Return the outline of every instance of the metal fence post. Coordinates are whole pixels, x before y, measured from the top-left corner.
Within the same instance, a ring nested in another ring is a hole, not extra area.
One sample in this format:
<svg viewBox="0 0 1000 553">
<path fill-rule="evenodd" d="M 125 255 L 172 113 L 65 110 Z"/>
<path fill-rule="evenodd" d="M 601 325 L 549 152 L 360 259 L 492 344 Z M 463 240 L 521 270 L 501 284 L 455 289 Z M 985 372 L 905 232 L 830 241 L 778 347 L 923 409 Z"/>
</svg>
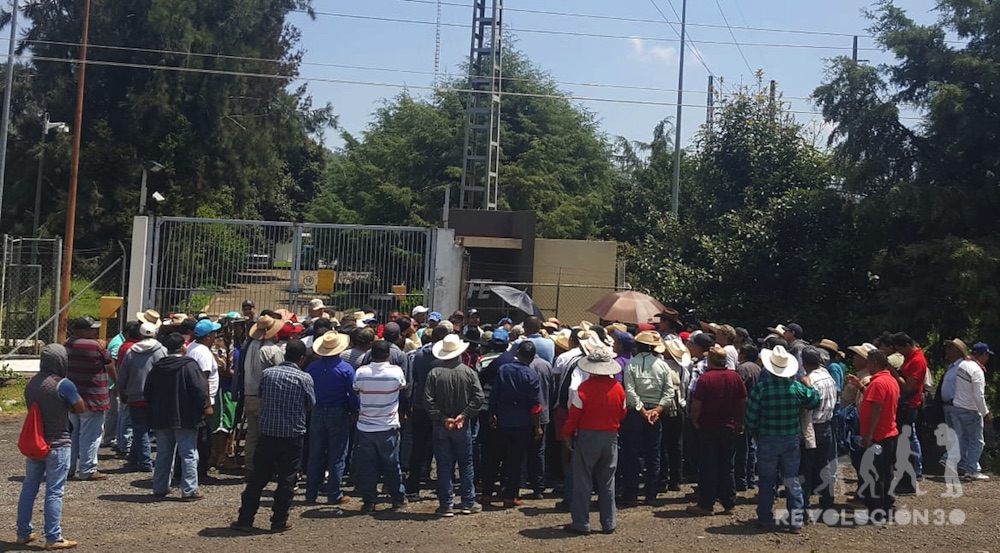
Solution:
<svg viewBox="0 0 1000 553">
<path fill-rule="evenodd" d="M 4 330 L 6 323 L 8 308 L 6 279 L 8 262 L 8 251 L 9 235 L 3 234 L 3 260 L 2 275 L 0 275 L 0 345 L 6 345 L 6 334 L 4 334 Z"/>
<path fill-rule="evenodd" d="M 424 295 L 421 304 L 433 310 L 434 306 L 434 298 L 433 291 L 435 288 L 436 271 L 437 233 L 434 229 L 428 229 L 425 234 L 426 240 L 426 244 L 424 262 Z"/>
<path fill-rule="evenodd" d="M 151 268 L 149 280 L 148 297 L 145 305 L 157 309 L 161 308 L 156 303 L 156 295 L 158 279 L 158 261 L 160 249 L 160 240 L 163 221 L 159 219 L 154 215 L 152 223 L 153 233 L 152 245 L 149 251 L 149 256 L 151 260 Z"/>
<path fill-rule="evenodd" d="M 298 298 L 300 290 L 300 278 L 302 250 L 302 237 L 303 231 L 301 223 L 295 223 L 292 228 L 293 236 L 292 258 L 290 279 L 289 296 L 289 303 L 288 310 L 293 313 L 298 313 Z"/>
</svg>

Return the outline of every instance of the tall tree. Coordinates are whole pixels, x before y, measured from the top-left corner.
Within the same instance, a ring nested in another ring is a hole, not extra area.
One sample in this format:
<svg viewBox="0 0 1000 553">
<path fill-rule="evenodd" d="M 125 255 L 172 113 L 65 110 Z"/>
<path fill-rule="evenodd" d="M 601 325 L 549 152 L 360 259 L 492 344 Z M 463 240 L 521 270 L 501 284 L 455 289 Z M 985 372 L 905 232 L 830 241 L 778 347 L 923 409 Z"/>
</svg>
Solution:
<svg viewBox="0 0 1000 553">
<path fill-rule="evenodd" d="M 309 10 L 310 0 L 93 0 L 85 103 L 77 236 L 82 246 L 125 233 L 138 205 L 140 163 L 149 159 L 167 166 L 165 173 L 151 177 L 151 185 L 168 197 L 161 214 L 194 215 L 203 207 L 224 217 L 293 219 L 313 195 L 324 161 L 324 150 L 311 136 L 335 121 L 330 106 L 314 109 L 305 88 L 288 91 L 301 60 L 298 30 L 284 21 L 290 10 Z M 38 110 L 47 109 L 54 120 L 73 121 L 76 59 L 79 53 L 83 1 L 57 0 L 29 3 L 24 10 L 32 23 L 18 47 L 21 52 L 30 51 L 31 93 Z M 52 182 L 46 197 L 61 199 L 45 203 L 48 234 L 62 233 L 61 182 Z M 8 206 L 13 213 L 24 212 L 28 202 L 14 202 Z M 68 154 L 49 157 L 54 167 L 67 163 Z M 33 189 L 33 180 L 16 183 L 19 190 Z M 27 127 L 38 125 L 39 112 Z"/>
</svg>

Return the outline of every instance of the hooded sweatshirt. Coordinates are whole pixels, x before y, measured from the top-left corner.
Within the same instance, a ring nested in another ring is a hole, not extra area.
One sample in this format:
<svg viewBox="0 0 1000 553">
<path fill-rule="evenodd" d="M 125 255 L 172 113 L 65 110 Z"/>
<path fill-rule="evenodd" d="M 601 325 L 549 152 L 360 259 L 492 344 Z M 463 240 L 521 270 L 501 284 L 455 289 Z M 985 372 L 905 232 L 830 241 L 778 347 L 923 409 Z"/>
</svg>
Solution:
<svg viewBox="0 0 1000 553">
<path fill-rule="evenodd" d="M 150 428 L 155 429 L 194 429 L 204 424 L 204 412 L 209 406 L 209 401 L 206 382 L 200 373 L 200 367 L 196 361 L 178 354 L 172 354 L 155 362 L 146 378 L 143 395 L 150 409 Z"/>
<path fill-rule="evenodd" d="M 61 344 L 48 344 L 42 352 L 38 373 L 30 380 L 25 389 L 24 396 L 28 405 L 38 404 L 42 415 L 44 438 L 51 448 L 71 446 L 70 422 L 68 417 L 69 409 L 80 400 L 75 384 L 66 378 L 68 365 L 67 350 Z"/>
<path fill-rule="evenodd" d="M 129 405 L 138 406 L 146 406 L 143 395 L 144 387 L 146 379 L 155 362 L 167 356 L 166 348 L 154 338 L 147 338 L 130 346 L 119 362 L 118 375 L 118 387 L 121 395 Z"/>
</svg>

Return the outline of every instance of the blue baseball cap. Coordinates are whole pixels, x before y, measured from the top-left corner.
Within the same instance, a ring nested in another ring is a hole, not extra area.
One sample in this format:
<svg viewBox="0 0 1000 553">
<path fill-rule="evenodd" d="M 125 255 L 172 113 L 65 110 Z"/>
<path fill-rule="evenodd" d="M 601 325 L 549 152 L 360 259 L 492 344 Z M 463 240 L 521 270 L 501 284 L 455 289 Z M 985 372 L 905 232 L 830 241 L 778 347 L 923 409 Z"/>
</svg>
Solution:
<svg viewBox="0 0 1000 553">
<path fill-rule="evenodd" d="M 427 318 L 428 321 L 433 321 L 440 322 L 442 319 L 442 315 L 438 312 L 431 312 Z"/>
<path fill-rule="evenodd" d="M 509 341 L 509 332 L 504 329 L 500 328 L 493 331 L 491 341 L 492 343 L 503 344 L 507 344 Z"/>
<path fill-rule="evenodd" d="M 513 325 L 513 320 L 509 317 L 504 317 L 497 323 L 496 327 L 501 327 L 505 324 L 509 324 Z"/>
<path fill-rule="evenodd" d="M 616 339 L 622 343 L 623 347 L 629 350 L 635 347 L 635 342 L 634 337 L 631 333 L 625 332 L 619 330 L 615 330 L 614 335 Z"/>
<path fill-rule="evenodd" d="M 984 354 L 995 355 L 987 343 L 979 342 L 974 344 L 971 348 L 971 352 L 974 354 Z"/>
<path fill-rule="evenodd" d="M 203 319 L 198 322 L 194 329 L 194 333 L 197 338 L 202 338 L 221 329 L 221 324 L 215 323 L 208 319 Z"/>
</svg>

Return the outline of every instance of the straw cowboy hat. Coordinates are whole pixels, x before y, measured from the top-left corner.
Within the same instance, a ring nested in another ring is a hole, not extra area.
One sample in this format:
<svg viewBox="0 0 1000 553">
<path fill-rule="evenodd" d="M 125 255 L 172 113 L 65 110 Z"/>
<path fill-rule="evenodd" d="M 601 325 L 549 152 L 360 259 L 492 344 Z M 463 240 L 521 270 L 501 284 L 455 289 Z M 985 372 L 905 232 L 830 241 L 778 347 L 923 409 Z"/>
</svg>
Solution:
<svg viewBox="0 0 1000 553">
<path fill-rule="evenodd" d="M 680 338 L 672 338 L 666 341 L 664 345 L 666 351 L 674 361 L 681 365 L 686 367 L 690 365 L 692 360 L 690 352 L 684 343 Z"/>
<path fill-rule="evenodd" d="M 461 340 L 459 336 L 455 334 L 450 334 L 442 340 L 434 344 L 432 348 L 432 352 L 435 358 L 442 360 L 450 360 L 458 357 L 467 350 L 470 344 Z"/>
<path fill-rule="evenodd" d="M 571 329 L 563 329 L 550 336 L 555 344 L 563 350 L 567 350 L 571 349 L 570 345 Z"/>
<path fill-rule="evenodd" d="M 283 326 L 283 322 L 275 319 L 268 315 L 261 315 L 256 322 L 250 329 L 249 334 L 251 338 L 258 340 L 267 340 L 276 336 Z"/>
<path fill-rule="evenodd" d="M 315 340 L 313 344 L 313 350 L 318 356 L 325 357 L 329 357 L 338 355 L 348 348 L 350 341 L 350 337 L 346 334 L 341 334 L 336 331 L 330 330 L 321 337 Z"/>
<path fill-rule="evenodd" d="M 954 347 L 964 356 L 969 356 L 969 351 L 968 347 L 963 340 L 956 338 L 954 339 L 945 341 L 945 345 Z"/>
<path fill-rule="evenodd" d="M 557 318 L 553 317 L 540 325 L 544 328 L 549 329 L 553 331 L 558 331 L 561 326 L 560 322 Z"/>
<path fill-rule="evenodd" d="M 775 376 L 781 378 L 788 378 L 797 374 L 799 366 L 797 360 L 794 355 L 787 351 L 784 346 L 778 345 L 772 350 L 765 349 L 760 352 L 760 356 L 766 370 Z"/>
<path fill-rule="evenodd" d="M 836 355 L 840 357 L 845 357 L 844 351 L 840 351 L 838 343 L 832 340 L 824 338 L 820 342 L 816 344 L 816 346 L 827 350 Z"/>
<path fill-rule="evenodd" d="M 161 317 L 159 313 L 154 310 L 150 309 L 143 312 L 137 313 L 137 320 L 141 323 L 150 323 L 154 325 L 158 330 L 162 323 Z"/>
<path fill-rule="evenodd" d="M 613 335 L 614 331 L 627 332 L 628 330 L 626 325 L 619 322 L 606 325 L 605 329 L 609 335 Z"/>
<path fill-rule="evenodd" d="M 877 347 L 870 343 L 866 342 L 860 345 L 851 346 L 847 349 L 865 359 L 868 357 L 868 353 L 872 351 L 877 350 Z"/>
<path fill-rule="evenodd" d="M 635 342 L 653 347 L 654 351 L 661 354 L 665 352 L 665 346 L 662 339 L 659 334 L 654 331 L 644 331 L 635 336 Z"/>
<path fill-rule="evenodd" d="M 587 356 L 579 361 L 577 366 L 583 371 L 592 375 L 603 376 L 611 376 L 620 373 L 622 368 L 615 360 L 614 354 L 610 348 L 602 345 L 592 348 L 588 352 Z"/>
</svg>

